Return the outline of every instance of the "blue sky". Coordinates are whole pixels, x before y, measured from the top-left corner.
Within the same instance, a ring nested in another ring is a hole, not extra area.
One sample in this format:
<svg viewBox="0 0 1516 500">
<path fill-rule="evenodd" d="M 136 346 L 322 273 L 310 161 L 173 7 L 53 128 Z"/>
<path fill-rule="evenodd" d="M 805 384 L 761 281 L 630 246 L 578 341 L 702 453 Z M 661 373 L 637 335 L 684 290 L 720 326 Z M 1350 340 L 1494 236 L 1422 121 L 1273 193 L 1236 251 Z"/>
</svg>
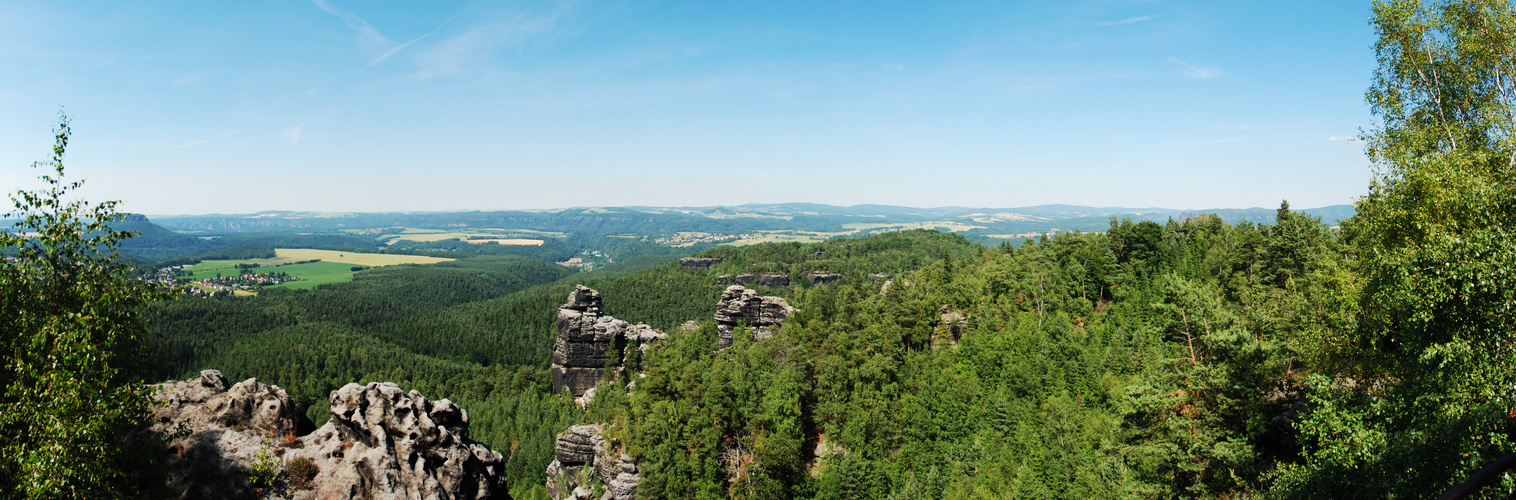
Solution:
<svg viewBox="0 0 1516 500">
<path fill-rule="evenodd" d="M 1374 66 L 1368 2 L 1242 1 L 842 2 L 386 2 L 343 0 L 258 2 L 5 2 L 0 11 L 0 188 L 34 188 L 32 162 L 47 157 L 51 126 L 61 105 L 75 121 L 68 168 L 88 180 L 87 198 L 124 200 L 126 210 L 152 214 L 241 213 L 263 210 L 378 211 L 503 209 L 633 205 L 685 206 L 785 202 L 1000 207 L 1054 204 L 1202 209 L 1346 204 L 1365 192 L 1372 170 L 1354 136 L 1373 122 L 1363 98 Z"/>
</svg>

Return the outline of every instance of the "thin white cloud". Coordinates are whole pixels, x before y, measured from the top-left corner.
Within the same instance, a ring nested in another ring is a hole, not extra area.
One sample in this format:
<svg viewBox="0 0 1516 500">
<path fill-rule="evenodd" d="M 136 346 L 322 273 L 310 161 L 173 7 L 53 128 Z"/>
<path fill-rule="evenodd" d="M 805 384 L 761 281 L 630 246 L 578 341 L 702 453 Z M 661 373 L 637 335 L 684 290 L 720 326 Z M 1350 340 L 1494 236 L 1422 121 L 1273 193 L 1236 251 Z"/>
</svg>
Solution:
<svg viewBox="0 0 1516 500">
<path fill-rule="evenodd" d="M 887 62 L 882 63 L 883 68 L 897 71 L 904 70 L 905 66 L 903 64 Z"/>
<path fill-rule="evenodd" d="M 1225 73 L 1217 69 L 1200 67 L 1174 57 L 1170 57 L 1169 61 L 1179 65 L 1184 68 L 1182 75 L 1188 78 L 1199 79 L 1210 79 L 1219 78 Z"/>
<path fill-rule="evenodd" d="M 399 45 L 384 53 L 370 62 L 366 67 L 370 67 L 388 58 L 396 53 L 429 36 L 439 31 L 444 27 L 463 13 L 461 10 L 459 13 L 448 19 L 429 32 L 417 38 Z"/>
<path fill-rule="evenodd" d="M 519 16 L 506 21 L 500 21 L 483 25 L 448 39 L 435 43 L 432 49 L 416 57 L 422 69 L 416 75 L 425 78 L 464 72 L 487 63 L 499 46 L 519 43 L 526 38 L 548 32 L 555 24 L 558 14 L 532 18 Z"/>
<path fill-rule="evenodd" d="M 372 42 L 388 47 L 394 44 L 391 41 L 366 21 L 356 15 L 339 9 L 323 0 L 310 0 L 321 9 L 341 19 L 346 25 L 359 33 Z"/>
<path fill-rule="evenodd" d="M 1134 17 L 1117 21 L 1100 23 L 1100 26 L 1105 27 L 1121 25 L 1146 21 L 1158 17 L 1153 15 L 1148 15 L 1146 16 L 1142 16 Z"/>
<path fill-rule="evenodd" d="M 288 144 L 293 145 L 298 144 L 301 138 L 303 129 L 305 122 L 302 121 L 282 131 L 275 135 L 285 140 Z"/>
<path fill-rule="evenodd" d="M 1354 143 L 1363 142 L 1358 137 L 1350 136 L 1332 136 L 1327 138 L 1328 142 L 1347 143 Z"/>
</svg>

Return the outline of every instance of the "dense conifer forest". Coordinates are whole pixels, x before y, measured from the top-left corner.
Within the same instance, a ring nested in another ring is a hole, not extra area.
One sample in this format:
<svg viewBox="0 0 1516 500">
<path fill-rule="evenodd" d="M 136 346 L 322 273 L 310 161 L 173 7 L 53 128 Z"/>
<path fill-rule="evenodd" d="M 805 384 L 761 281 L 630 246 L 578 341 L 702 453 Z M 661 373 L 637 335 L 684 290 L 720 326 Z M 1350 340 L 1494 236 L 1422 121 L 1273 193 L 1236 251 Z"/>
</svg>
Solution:
<svg viewBox="0 0 1516 500">
<path fill-rule="evenodd" d="M 287 390 L 313 425 L 328 417 L 328 393 L 350 382 L 387 381 L 459 404 L 472 418 L 471 436 L 503 454 L 513 498 L 542 499 L 555 436 L 576 423 L 599 423 L 638 465 L 638 498 L 870 499 L 971 498 L 1435 498 L 1516 449 L 1516 243 L 1516 113 L 1512 113 L 1516 10 L 1508 1 L 1374 2 L 1379 67 L 1367 97 L 1378 121 L 1363 137 L 1376 176 L 1350 218 L 1327 222 L 1282 203 L 1268 222 L 1203 213 L 1150 221 L 1111 217 L 1098 232 L 1069 231 L 991 246 L 958 234 L 919 229 L 808 243 L 673 247 L 602 234 L 611 222 L 678 231 L 693 220 L 719 230 L 724 224 L 682 215 L 644 217 L 634 210 L 521 215 L 583 226 L 587 232 L 527 248 L 445 241 L 410 243 L 396 251 L 449 254 L 457 260 L 360 269 L 351 282 L 324 284 L 309 290 L 265 289 L 256 296 L 174 297 L 146 281 L 130 279 L 125 262 L 189 263 L 202 259 L 268 257 L 276 246 L 372 250 L 373 240 L 336 233 L 303 235 L 256 228 L 218 242 L 176 233 L 115 212 L 115 205 L 62 201 L 81 184 L 63 177 L 70 122 L 62 117 L 42 189 L 13 197 L 20 223 L 0 236 L 0 357 L 0 498 L 150 497 L 155 463 L 121 433 L 147 423 L 145 382 L 190 378 L 203 369 L 219 369 L 234 381 L 254 377 Z M 599 290 L 606 314 L 662 330 L 669 336 L 604 368 L 596 395 L 582 404 L 553 390 L 549 368 L 557 310 L 577 284 Z M 766 338 L 738 325 L 732 346 L 721 348 L 714 314 L 728 275 L 782 273 L 790 284 L 757 291 L 785 299 L 796 310 Z M 591 248 L 614 255 L 613 264 L 582 272 L 552 262 Z M 1516 492 L 1516 477 L 1504 472 L 1471 498 L 1505 498 Z M 677 255 L 721 258 L 707 269 L 681 265 Z M 835 282 L 812 282 L 813 272 L 837 275 Z"/>
</svg>

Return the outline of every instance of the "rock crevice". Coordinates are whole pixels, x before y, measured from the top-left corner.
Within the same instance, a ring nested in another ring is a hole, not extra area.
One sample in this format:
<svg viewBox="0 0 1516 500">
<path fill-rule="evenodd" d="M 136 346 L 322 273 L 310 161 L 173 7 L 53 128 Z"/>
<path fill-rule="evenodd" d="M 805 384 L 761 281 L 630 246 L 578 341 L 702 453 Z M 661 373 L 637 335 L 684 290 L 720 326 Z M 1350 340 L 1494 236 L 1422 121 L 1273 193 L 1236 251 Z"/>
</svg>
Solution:
<svg viewBox="0 0 1516 500">
<path fill-rule="evenodd" d="M 546 471 L 548 495 L 555 500 L 588 500 L 593 498 L 593 485 L 581 483 L 580 472 L 589 467 L 605 490 L 601 499 L 634 500 L 640 477 L 636 462 L 632 457 L 621 451 L 617 443 L 604 437 L 602 424 L 576 425 L 557 436 L 554 461 L 549 464 Z"/>
</svg>

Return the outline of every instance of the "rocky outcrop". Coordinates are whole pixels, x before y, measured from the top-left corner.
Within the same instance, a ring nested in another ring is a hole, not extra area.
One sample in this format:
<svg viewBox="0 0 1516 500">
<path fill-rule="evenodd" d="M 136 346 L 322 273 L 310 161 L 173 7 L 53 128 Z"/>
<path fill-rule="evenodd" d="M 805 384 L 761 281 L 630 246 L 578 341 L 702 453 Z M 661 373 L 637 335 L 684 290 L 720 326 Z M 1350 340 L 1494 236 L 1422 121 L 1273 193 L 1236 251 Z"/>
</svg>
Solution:
<svg viewBox="0 0 1516 500">
<path fill-rule="evenodd" d="M 635 460 L 620 450 L 615 443 L 603 437 L 603 426 L 599 424 L 574 426 L 557 436 L 554 461 L 549 464 L 546 471 L 548 496 L 556 500 L 588 500 L 593 498 L 594 485 L 580 483 L 580 472 L 587 467 L 592 469 L 604 492 L 600 499 L 631 500 L 635 498 L 635 494 L 640 478 Z"/>
<path fill-rule="evenodd" d="M 282 389 L 250 379 L 229 387 L 222 373 L 208 369 L 197 379 L 161 384 L 154 396 L 156 422 L 147 431 L 169 440 L 170 490 L 179 498 L 240 498 L 260 495 L 264 498 L 295 500 L 330 499 L 471 499 L 508 498 L 501 455 L 476 442 L 468 441 L 468 413 L 447 400 L 430 401 L 416 391 L 406 392 L 391 383 L 349 384 L 329 395 L 333 416 L 325 426 L 302 438 L 294 434 L 300 418 L 291 399 Z M 267 478 L 298 461 L 304 463 L 312 476 L 299 481 L 254 482 L 261 470 Z"/>
<path fill-rule="evenodd" d="M 507 498 L 503 456 L 468 438 L 469 419 L 466 411 L 445 399 L 433 402 L 416 391 L 405 392 L 397 384 L 376 382 L 365 385 L 349 384 L 330 394 L 332 416 L 328 423 L 302 440 L 305 447 L 285 453 L 286 462 L 303 457 L 314 463 L 320 470 L 312 481 L 316 488 L 291 496 L 297 499 L 468 499 Z"/>
<path fill-rule="evenodd" d="M 790 279 L 788 275 L 779 273 L 762 273 L 758 274 L 744 273 L 736 276 L 734 280 L 736 284 L 745 286 L 756 283 L 768 288 L 781 288 L 790 285 Z"/>
<path fill-rule="evenodd" d="M 228 381 L 219 371 L 206 370 L 196 379 L 158 384 L 153 397 L 155 422 L 147 431 L 168 439 L 170 478 L 168 487 L 180 498 L 227 498 L 252 492 L 254 488 L 244 471 L 252 467 L 259 452 L 276 439 L 280 442 L 294 441 L 298 417 L 295 403 L 282 389 L 250 379 L 228 387 Z"/>
<path fill-rule="evenodd" d="M 557 319 L 557 335 L 552 356 L 551 375 L 554 390 L 580 397 L 595 386 L 606 367 L 621 365 L 625 360 L 628 345 L 636 347 L 639 352 L 645 352 L 656 341 L 664 339 L 667 335 L 644 324 L 630 325 L 626 322 L 601 313 L 601 298 L 599 292 L 583 286 L 578 286 L 570 293 L 567 302 L 559 309 Z"/>
<path fill-rule="evenodd" d="M 939 309 L 940 315 L 938 321 L 934 322 L 933 328 L 934 336 L 937 341 L 937 345 L 944 344 L 956 346 L 963 334 L 967 332 L 969 320 L 969 316 L 963 312 L 951 309 L 947 304 Z"/>
<path fill-rule="evenodd" d="M 726 258 L 710 258 L 686 257 L 679 260 L 680 265 L 684 267 L 689 267 L 697 271 L 703 271 L 715 265 L 726 262 Z"/>
<path fill-rule="evenodd" d="M 839 281 L 843 279 L 843 275 L 835 273 L 823 272 L 812 272 L 807 274 L 807 277 L 813 286 Z"/>
<path fill-rule="evenodd" d="M 738 285 L 732 285 L 724 291 L 718 304 L 715 316 L 718 325 L 719 347 L 724 349 L 733 343 L 732 333 L 734 326 L 745 325 L 754 327 L 754 338 L 767 338 L 772 335 L 768 327 L 784 321 L 795 310 L 782 297 L 758 296 L 757 292 Z"/>
<path fill-rule="evenodd" d="M 577 397 L 595 385 L 604 367 L 619 360 L 624 343 L 623 332 L 629 325 L 625 322 L 601 314 L 601 296 L 596 290 L 577 285 L 575 290 L 570 293 L 567 302 L 559 308 L 556 322 L 557 335 L 552 356 L 551 374 L 554 391 L 570 393 Z"/>
</svg>

